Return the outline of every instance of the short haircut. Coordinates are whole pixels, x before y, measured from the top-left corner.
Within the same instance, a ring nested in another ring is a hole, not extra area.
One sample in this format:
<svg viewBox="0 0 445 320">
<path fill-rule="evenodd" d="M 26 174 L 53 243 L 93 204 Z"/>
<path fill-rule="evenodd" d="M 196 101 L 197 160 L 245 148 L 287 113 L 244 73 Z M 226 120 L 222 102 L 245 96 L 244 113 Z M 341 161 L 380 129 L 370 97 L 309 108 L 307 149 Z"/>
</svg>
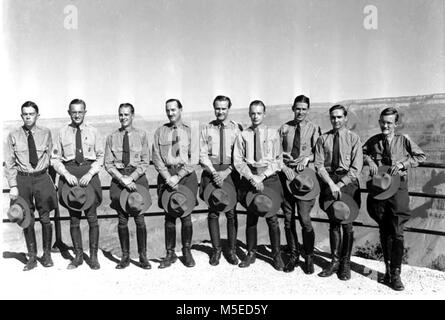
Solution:
<svg viewBox="0 0 445 320">
<path fill-rule="evenodd" d="M 74 104 L 81 104 L 85 107 L 83 108 L 86 109 L 86 103 L 81 99 L 74 99 L 69 103 L 69 107 Z"/>
<path fill-rule="evenodd" d="M 220 95 L 219 95 L 214 99 L 213 103 L 213 107 L 215 107 L 217 101 L 218 102 L 228 102 L 228 109 L 229 107 L 229 110 L 232 105 L 230 98 L 226 96 Z"/>
<path fill-rule="evenodd" d="M 266 112 L 266 107 L 264 103 L 260 100 L 255 100 L 251 102 L 249 106 L 249 113 L 251 109 L 251 107 L 255 106 L 259 106 L 259 105 L 263 107 L 263 111 Z"/>
<path fill-rule="evenodd" d="M 126 108 L 130 108 L 132 114 L 134 114 L 134 108 L 132 104 L 128 103 L 123 103 L 119 105 L 118 112 L 120 112 L 120 109 L 125 107 Z"/>
<path fill-rule="evenodd" d="M 168 103 L 175 102 L 176 102 L 179 109 L 182 109 L 183 107 L 180 101 L 177 99 L 171 98 L 173 99 L 168 99 L 165 104 L 166 106 Z"/>
<path fill-rule="evenodd" d="M 391 115 L 395 115 L 395 122 L 397 123 L 399 119 L 399 114 L 396 108 L 392 107 L 387 107 L 382 111 L 380 115 L 380 119 L 382 119 L 383 116 Z"/>
<path fill-rule="evenodd" d="M 39 114 L 39 108 L 36 103 L 35 103 L 31 101 L 26 101 L 21 107 L 21 111 L 23 114 L 23 108 L 27 107 L 31 107 L 35 109 L 36 113 Z"/>
<path fill-rule="evenodd" d="M 310 108 L 310 101 L 309 97 L 308 97 L 304 95 L 300 95 L 295 98 L 292 108 L 293 110 L 296 107 L 297 103 L 305 103 L 309 106 L 307 107 Z"/>
<path fill-rule="evenodd" d="M 345 117 L 347 116 L 347 112 L 346 108 L 342 105 L 339 104 L 337 105 L 332 106 L 329 110 L 329 114 L 330 114 L 335 110 L 342 110 Z"/>
</svg>

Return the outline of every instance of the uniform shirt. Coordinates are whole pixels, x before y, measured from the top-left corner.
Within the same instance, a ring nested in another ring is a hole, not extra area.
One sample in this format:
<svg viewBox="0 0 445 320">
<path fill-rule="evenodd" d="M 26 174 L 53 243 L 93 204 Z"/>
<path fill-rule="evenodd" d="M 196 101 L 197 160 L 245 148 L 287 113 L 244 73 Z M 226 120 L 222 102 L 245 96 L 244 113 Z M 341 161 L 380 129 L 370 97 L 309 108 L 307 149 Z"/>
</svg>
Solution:
<svg viewBox="0 0 445 320">
<path fill-rule="evenodd" d="M 233 161 L 235 169 L 244 177 L 248 180 L 252 179 L 253 174 L 250 167 L 264 168 L 266 170 L 263 173 L 267 178 L 283 168 L 282 150 L 280 140 L 280 136 L 278 130 L 261 125 L 259 128 L 260 139 L 261 143 L 261 153 L 259 162 L 254 160 L 254 129 L 251 127 L 239 133 L 236 139 L 233 152 Z"/>
<path fill-rule="evenodd" d="M 35 143 L 38 159 L 37 167 L 33 168 L 29 162 L 28 137 L 28 132 L 23 126 L 9 133 L 7 140 L 7 152 L 5 164 L 5 174 L 10 188 L 17 186 L 17 171 L 25 172 L 29 173 L 41 171 L 49 167 L 50 161 L 50 157 L 52 149 L 52 141 L 51 132 L 48 128 L 36 126 L 31 130 Z"/>
<path fill-rule="evenodd" d="M 237 135 L 242 131 L 242 127 L 237 123 L 233 121 L 225 121 L 223 130 L 224 138 L 223 152 L 222 163 L 221 163 L 220 150 L 221 141 L 220 140 L 220 122 L 215 120 L 214 120 L 202 128 L 200 138 L 200 161 L 201 165 L 211 172 L 215 171 L 213 164 L 228 164 L 230 169 L 233 170 L 232 161 L 232 156 L 233 148 Z"/>
<path fill-rule="evenodd" d="M 358 178 L 362 170 L 363 164 L 363 156 L 361 142 L 359 136 L 355 133 L 345 128 L 339 129 L 339 147 L 340 151 L 339 160 L 339 169 L 344 169 L 348 173 L 340 180 L 346 185 Z M 320 177 L 326 182 L 330 181 L 329 173 L 333 173 L 331 169 L 333 149 L 333 142 L 335 131 L 331 130 L 320 136 L 316 144 L 315 153 L 315 160 L 314 165 Z"/>
<path fill-rule="evenodd" d="M 315 146 L 319 136 L 321 135 L 321 130 L 319 126 L 307 120 L 300 121 L 300 148 L 299 153 L 300 157 L 312 157 L 315 150 Z M 294 119 L 282 125 L 279 130 L 283 152 L 290 154 L 292 151 L 295 134 L 297 123 Z"/>
<path fill-rule="evenodd" d="M 399 162 L 403 164 L 404 168 L 398 172 L 402 176 L 407 175 L 407 168 L 417 167 L 419 163 L 426 160 L 426 155 L 415 142 L 413 142 L 407 135 L 395 134 L 389 144 L 390 159 L 386 159 L 383 154 L 384 148 L 385 136 L 382 134 L 377 134 L 367 140 L 363 147 L 363 151 L 365 164 L 369 164 L 372 160 L 377 166 L 387 165 L 392 166 Z"/>
<path fill-rule="evenodd" d="M 62 176 L 68 172 L 65 167 L 64 163 L 75 159 L 76 151 L 76 137 L 77 127 L 71 124 L 61 128 L 56 139 L 52 155 L 51 163 L 55 170 Z M 83 159 L 93 161 L 89 172 L 92 176 L 98 173 L 103 165 L 104 155 L 104 150 L 103 141 L 97 129 L 87 124 L 83 123 L 78 127 L 81 131 Z"/>
<path fill-rule="evenodd" d="M 177 175 L 181 178 L 193 172 L 194 168 L 191 164 L 190 158 L 191 156 L 191 128 L 187 125 L 181 122 L 174 124 L 167 123 L 160 127 L 155 132 L 153 146 L 153 163 L 156 169 L 165 180 L 169 180 L 170 174 L 168 171 L 168 166 L 180 166 L 181 168 Z M 179 155 L 177 156 L 172 154 L 173 134 L 176 127 L 179 139 Z"/>
<path fill-rule="evenodd" d="M 137 168 L 130 176 L 134 179 L 132 180 L 135 181 L 147 171 L 150 159 L 148 138 L 146 132 L 143 130 L 131 127 L 126 129 L 128 132 L 130 151 L 130 161 L 128 165 Z M 120 179 L 122 176 L 118 169 L 122 169 L 125 167 L 122 161 L 123 147 L 123 142 L 125 131 L 121 127 L 107 137 L 105 149 L 104 164 L 106 171 L 114 178 Z"/>
</svg>

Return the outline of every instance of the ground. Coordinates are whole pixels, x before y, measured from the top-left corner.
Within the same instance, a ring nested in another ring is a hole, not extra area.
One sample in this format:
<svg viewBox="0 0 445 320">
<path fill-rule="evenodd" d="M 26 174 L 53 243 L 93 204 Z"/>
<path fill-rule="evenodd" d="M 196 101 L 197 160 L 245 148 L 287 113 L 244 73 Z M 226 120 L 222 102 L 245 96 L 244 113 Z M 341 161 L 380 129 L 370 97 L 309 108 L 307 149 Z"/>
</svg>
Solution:
<svg viewBox="0 0 445 320">
<path fill-rule="evenodd" d="M 316 275 L 328 261 L 327 255 L 317 249 L 315 275 L 305 275 L 300 267 L 291 273 L 277 272 L 270 264 L 270 247 L 263 245 L 259 246 L 259 255 L 254 265 L 244 269 L 231 265 L 223 258 L 217 267 L 210 266 L 208 262 L 211 247 L 207 241 L 193 245 L 192 252 L 196 261 L 196 266 L 192 268 L 185 267 L 180 260 L 167 269 L 158 269 L 159 258 L 151 258 L 152 270 L 139 269 L 137 259 L 125 270 L 116 270 L 115 265 L 119 258 L 108 251 L 100 250 L 99 257 L 101 269 L 94 271 L 85 263 L 75 270 L 66 270 L 69 261 L 59 253 L 53 253 L 54 267 L 45 269 L 40 263 L 36 269 L 26 272 L 22 271 L 26 257 L 23 252 L 9 253 L 4 252 L 0 264 L 0 281 L 2 288 L 0 292 L 0 299 L 163 299 L 343 299 L 347 298 L 356 299 L 374 298 L 379 299 L 442 299 L 445 295 L 445 273 L 425 268 L 403 265 L 402 278 L 407 289 L 402 292 L 396 292 L 377 281 L 382 275 L 384 267 L 381 262 L 356 257 L 352 257 L 352 279 L 348 281 L 340 281 L 335 275 L 329 278 L 321 278 Z M 243 258 L 245 251 L 239 249 L 238 255 Z"/>
</svg>

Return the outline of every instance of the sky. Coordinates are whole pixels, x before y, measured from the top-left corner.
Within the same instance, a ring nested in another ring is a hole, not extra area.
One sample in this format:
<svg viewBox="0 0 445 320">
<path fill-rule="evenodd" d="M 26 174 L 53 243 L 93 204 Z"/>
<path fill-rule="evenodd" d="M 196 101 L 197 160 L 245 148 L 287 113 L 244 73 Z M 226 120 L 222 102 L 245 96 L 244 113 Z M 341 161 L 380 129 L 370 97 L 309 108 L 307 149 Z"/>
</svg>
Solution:
<svg viewBox="0 0 445 320">
<path fill-rule="evenodd" d="M 268 105 L 290 103 L 296 95 L 305 94 L 316 102 L 426 94 L 445 92 L 445 0 L 346 0 L 342 1 L 322 0 L 130 0 L 2 0 L 3 68 L 2 76 L 3 120 L 19 119 L 20 107 L 27 99 L 39 104 L 41 117 L 65 117 L 69 100 L 80 98 L 86 101 L 89 115 L 117 115 L 117 106 L 123 102 L 133 103 L 137 113 L 145 117 L 164 114 L 164 101 L 173 97 L 181 100 L 186 111 L 208 111 L 215 96 L 221 94 L 231 96 L 234 108 L 245 107 L 253 100 L 260 99 Z M 73 6 L 77 15 L 77 29 L 74 22 Z M 372 15 L 364 8 L 373 5 Z"/>
</svg>

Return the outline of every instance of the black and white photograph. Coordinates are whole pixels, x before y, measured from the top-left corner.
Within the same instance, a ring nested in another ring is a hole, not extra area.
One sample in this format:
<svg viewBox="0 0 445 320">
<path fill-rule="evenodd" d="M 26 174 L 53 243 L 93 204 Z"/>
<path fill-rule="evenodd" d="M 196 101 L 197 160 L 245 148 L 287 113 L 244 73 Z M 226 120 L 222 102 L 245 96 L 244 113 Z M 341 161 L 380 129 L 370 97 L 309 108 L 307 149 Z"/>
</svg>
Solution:
<svg viewBox="0 0 445 320">
<path fill-rule="evenodd" d="M 0 300 L 176 300 L 162 311 L 173 316 L 217 317 L 230 316 L 272 316 L 277 310 L 272 303 L 283 300 L 442 300 L 445 296 L 445 0 L 2 0 L 0 7 L 2 183 L 0 234 Z"/>
</svg>

